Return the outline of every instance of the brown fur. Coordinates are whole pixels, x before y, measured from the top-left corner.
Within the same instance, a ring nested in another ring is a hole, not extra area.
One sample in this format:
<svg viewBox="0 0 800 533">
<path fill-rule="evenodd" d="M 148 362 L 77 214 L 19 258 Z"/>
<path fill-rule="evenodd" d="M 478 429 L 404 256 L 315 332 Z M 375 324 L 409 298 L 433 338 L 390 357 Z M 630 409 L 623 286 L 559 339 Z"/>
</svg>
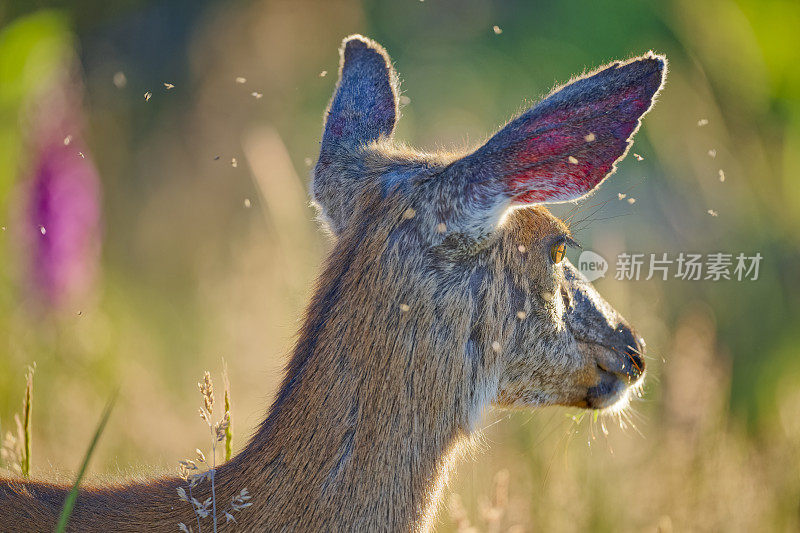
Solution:
<svg viewBox="0 0 800 533">
<path fill-rule="evenodd" d="M 275 407 L 246 449 L 218 472 L 218 501 L 227 502 L 240 488 L 247 487 L 254 497 L 254 507 L 237 514 L 239 531 L 282 530 L 399 530 L 423 529 L 433 515 L 437 486 L 442 486 L 450 458 L 474 427 L 475 392 L 500 378 L 503 356 L 491 349 L 491 342 L 481 348 L 478 362 L 463 357 L 469 338 L 508 340 L 522 327 L 505 286 L 505 269 L 529 290 L 542 286 L 551 276 L 543 261 L 530 261 L 517 248 L 522 243 L 531 255 L 541 252 L 550 238 L 567 230 L 542 207 L 514 212 L 496 243 L 484 251 L 488 268 L 501 275 L 481 291 L 492 304 L 485 307 L 488 315 L 476 329 L 468 275 L 436 301 L 430 295 L 437 290 L 435 278 L 408 272 L 398 263 L 396 273 L 373 269 L 374 258 L 385 256 L 391 224 L 373 228 L 366 241 L 359 225 L 341 236 L 326 263 L 308 311 L 294 356 L 311 349 L 312 354 L 298 372 L 301 377 L 291 396 Z M 83 489 L 70 525 L 70 531 L 175 531 L 178 522 L 195 523 L 189 506 L 179 500 L 175 491 L 181 481 L 174 478 L 136 485 Z M 51 531 L 67 489 L 46 484 L 7 481 L 0 485 L 0 523 L 5 531 Z M 556 371 L 539 379 L 555 383 L 564 376 Z M 504 404 L 519 400 L 519 393 L 499 395 Z M 209 496 L 205 482 L 194 493 L 199 500 Z M 341 294 L 335 302 L 330 301 L 330 288 L 339 285 Z M 366 210 L 361 217 L 367 224 L 380 214 Z M 313 328 L 322 317 L 328 320 L 320 332 Z M 398 306 L 405 301 L 412 309 L 404 314 Z M 402 219 L 402 205 L 392 211 Z"/>
<path fill-rule="evenodd" d="M 602 408 L 625 396 L 630 385 L 642 378 L 641 340 L 566 260 L 554 265 L 550 259 L 550 245 L 569 236 L 568 228 L 542 205 L 511 211 L 487 233 L 452 230 L 469 206 L 447 172 L 457 155 L 425 155 L 397 149 L 384 139 L 322 155 L 315 180 L 326 172 L 358 180 L 358 194 L 337 203 L 333 213 L 322 199 L 322 217 L 331 222 L 335 243 L 318 278 L 282 387 L 267 416 L 245 449 L 217 471 L 217 505 L 223 508 L 235 493 L 246 487 L 253 496 L 253 507 L 236 514 L 237 524 L 220 526 L 222 531 L 420 531 L 429 529 L 451 465 L 476 429 L 485 408 L 558 404 Z M 82 489 L 69 526 L 69 531 L 177 531 L 177 523 L 196 524 L 191 507 L 177 498 L 178 478 L 165 478 L 149 482 Z M 39 482 L 0 480 L 0 530 L 11 532 L 52 530 L 68 488 Z M 201 501 L 210 495 L 208 483 L 203 481 L 192 494 Z M 333 191 L 324 189 L 316 198 L 332 197 Z M 401 192 L 386 187 L 388 175 Z M 210 519 L 203 519 L 203 529 L 211 530 Z"/>
</svg>

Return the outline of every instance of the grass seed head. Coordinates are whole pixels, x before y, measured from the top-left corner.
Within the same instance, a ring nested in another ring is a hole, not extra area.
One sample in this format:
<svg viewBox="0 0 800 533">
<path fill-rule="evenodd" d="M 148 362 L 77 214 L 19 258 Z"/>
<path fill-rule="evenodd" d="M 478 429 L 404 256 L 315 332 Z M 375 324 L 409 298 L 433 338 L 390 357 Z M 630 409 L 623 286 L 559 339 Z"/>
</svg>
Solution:
<svg viewBox="0 0 800 533">
<path fill-rule="evenodd" d="M 217 442 L 222 442 L 226 437 L 226 432 L 229 425 L 230 418 L 229 417 L 229 413 L 226 412 L 221 420 L 217 422 L 214 426 L 215 435 Z"/>
<path fill-rule="evenodd" d="M 209 372 L 205 370 L 202 382 L 198 382 L 198 387 L 203 397 L 205 410 L 207 411 L 209 415 L 213 413 L 214 399 L 213 383 Z M 207 422 L 211 423 L 208 419 Z"/>
</svg>

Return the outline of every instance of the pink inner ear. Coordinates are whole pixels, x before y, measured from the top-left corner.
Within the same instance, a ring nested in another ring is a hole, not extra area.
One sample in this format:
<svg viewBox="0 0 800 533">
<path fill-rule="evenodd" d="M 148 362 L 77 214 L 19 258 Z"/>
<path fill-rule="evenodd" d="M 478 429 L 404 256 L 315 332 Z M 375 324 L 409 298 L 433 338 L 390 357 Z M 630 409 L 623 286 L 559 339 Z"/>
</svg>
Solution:
<svg viewBox="0 0 800 533">
<path fill-rule="evenodd" d="M 550 113 L 523 126 L 521 140 L 507 147 L 504 154 L 504 179 L 512 192 L 514 204 L 523 204 L 574 200 L 590 192 L 612 171 L 615 161 L 623 155 L 628 145 L 628 140 L 639 124 L 639 119 L 651 104 L 651 98 L 642 87 L 630 87 L 600 100 L 595 100 Z"/>
</svg>

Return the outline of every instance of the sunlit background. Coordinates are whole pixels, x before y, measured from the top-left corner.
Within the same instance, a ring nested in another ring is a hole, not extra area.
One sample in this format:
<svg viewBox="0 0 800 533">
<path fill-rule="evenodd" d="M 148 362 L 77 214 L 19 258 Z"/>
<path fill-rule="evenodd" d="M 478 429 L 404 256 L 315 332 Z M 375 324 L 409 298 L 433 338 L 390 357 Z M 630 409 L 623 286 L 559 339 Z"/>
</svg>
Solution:
<svg viewBox="0 0 800 533">
<path fill-rule="evenodd" d="M 195 383 L 206 368 L 218 379 L 225 358 L 233 392 L 234 448 L 241 448 L 271 401 L 317 267 L 329 246 L 308 204 L 308 176 L 317 154 L 322 114 L 336 81 L 339 41 L 350 33 L 364 33 L 386 46 L 402 78 L 403 105 L 397 138 L 425 149 L 476 145 L 516 112 L 582 70 L 652 49 L 669 56 L 669 83 L 636 139 L 632 154 L 583 208 L 590 218 L 576 227 L 579 242 L 610 260 L 610 272 L 595 285 L 648 339 L 650 373 L 643 395 L 626 418 L 599 418 L 564 409 L 489 414 L 480 448 L 458 466 L 440 517 L 440 530 L 545 531 L 798 530 L 800 526 L 800 38 L 800 4 L 792 1 L 516 2 L 405 0 L 380 2 L 290 1 L 9 1 L 0 3 L 0 418 L 3 434 L 16 431 L 13 417 L 21 408 L 27 366 L 34 363 L 32 476 L 69 481 L 77 468 L 106 401 L 118 387 L 121 394 L 91 466 L 94 480 L 164 474 L 206 440 Z M 763 255 L 758 281 L 615 281 L 615 257 L 621 252 L 725 252 Z"/>
</svg>

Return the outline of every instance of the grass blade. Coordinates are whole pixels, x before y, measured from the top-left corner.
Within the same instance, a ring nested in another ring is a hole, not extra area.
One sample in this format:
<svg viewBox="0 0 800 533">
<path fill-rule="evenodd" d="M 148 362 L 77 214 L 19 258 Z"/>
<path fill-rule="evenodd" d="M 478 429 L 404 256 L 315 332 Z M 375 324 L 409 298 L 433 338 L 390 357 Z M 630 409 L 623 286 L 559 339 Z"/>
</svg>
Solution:
<svg viewBox="0 0 800 533">
<path fill-rule="evenodd" d="M 112 410 L 116 399 L 116 392 L 109 401 L 105 408 L 92 440 L 86 453 L 74 484 L 67 496 L 56 527 L 56 533 L 62 533 L 66 531 L 66 527 L 73 510 L 78 494 L 79 486 L 85 474 L 90 459 L 94 451 L 100 436 L 103 432 Z"/>
<path fill-rule="evenodd" d="M 30 474 L 32 443 L 32 404 L 33 376 L 35 369 L 35 362 L 33 366 L 29 366 L 26 375 L 26 388 L 23 403 L 23 437 L 21 461 L 20 467 L 23 477 L 28 478 Z"/>
<path fill-rule="evenodd" d="M 232 425 L 232 418 L 230 412 L 231 408 L 230 385 L 227 368 L 227 363 L 223 360 L 223 371 L 224 393 L 224 413 L 228 415 L 228 424 L 225 433 L 225 461 L 230 461 L 232 454 L 232 440 L 233 434 Z"/>
</svg>

